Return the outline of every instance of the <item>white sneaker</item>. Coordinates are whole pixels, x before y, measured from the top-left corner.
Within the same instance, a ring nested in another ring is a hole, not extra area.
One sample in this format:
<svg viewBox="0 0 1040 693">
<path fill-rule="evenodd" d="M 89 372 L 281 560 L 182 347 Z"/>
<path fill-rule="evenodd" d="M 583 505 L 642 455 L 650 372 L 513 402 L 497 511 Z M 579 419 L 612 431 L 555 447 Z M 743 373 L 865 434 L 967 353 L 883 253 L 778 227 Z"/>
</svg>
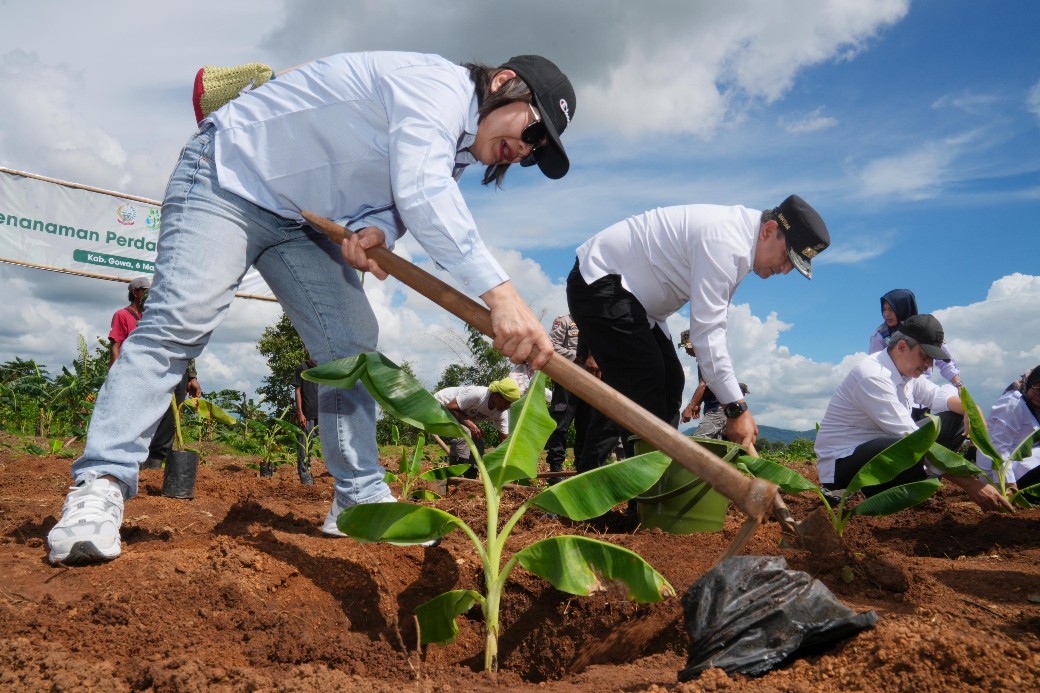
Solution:
<svg viewBox="0 0 1040 693">
<path fill-rule="evenodd" d="M 65 500 L 62 517 L 48 534 L 49 560 L 52 564 L 60 563 L 74 565 L 91 563 L 115 559 L 121 552 L 119 530 L 122 521 L 124 502 L 121 485 L 115 480 L 99 476 L 92 472 L 84 476 L 70 491 Z"/>
<path fill-rule="evenodd" d="M 339 529 L 336 522 L 339 514 L 346 508 L 339 503 L 338 496 L 334 496 L 334 500 L 326 517 L 322 527 L 322 533 L 327 536 L 341 538 L 349 537 Z M 372 502 L 377 503 L 394 503 L 398 502 L 396 497 L 391 494 Z M 439 545 L 441 540 L 438 538 L 419 544 L 424 547 L 433 547 Z"/>
</svg>

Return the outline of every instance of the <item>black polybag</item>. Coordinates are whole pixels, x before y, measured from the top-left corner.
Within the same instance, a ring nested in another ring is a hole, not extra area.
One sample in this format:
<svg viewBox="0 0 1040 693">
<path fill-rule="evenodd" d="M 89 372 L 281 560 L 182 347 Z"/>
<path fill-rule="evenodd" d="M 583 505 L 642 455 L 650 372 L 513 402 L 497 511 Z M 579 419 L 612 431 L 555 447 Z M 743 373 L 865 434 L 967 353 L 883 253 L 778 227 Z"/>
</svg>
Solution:
<svg viewBox="0 0 1040 693">
<path fill-rule="evenodd" d="M 759 675 L 799 657 L 819 652 L 876 624 L 878 615 L 873 611 L 857 614 L 839 602 L 824 584 L 804 572 L 789 570 L 783 557 L 737 556 L 724 560 L 710 570 L 688 589 L 682 600 L 690 642 L 687 665 L 678 675 L 678 681 L 688 681 L 707 669 L 717 667 L 731 673 Z"/>
</svg>

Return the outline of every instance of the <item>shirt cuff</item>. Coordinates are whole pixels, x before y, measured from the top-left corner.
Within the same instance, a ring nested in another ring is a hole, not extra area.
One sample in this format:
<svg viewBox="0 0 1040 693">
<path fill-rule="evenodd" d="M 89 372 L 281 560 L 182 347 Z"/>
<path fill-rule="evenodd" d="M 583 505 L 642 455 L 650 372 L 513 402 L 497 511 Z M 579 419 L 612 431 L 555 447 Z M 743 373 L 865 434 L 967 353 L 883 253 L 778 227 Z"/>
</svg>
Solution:
<svg viewBox="0 0 1040 693">
<path fill-rule="evenodd" d="M 477 249 L 450 270 L 450 274 L 461 286 L 464 292 L 471 295 L 479 296 L 510 279 L 503 269 L 486 248 Z"/>
</svg>

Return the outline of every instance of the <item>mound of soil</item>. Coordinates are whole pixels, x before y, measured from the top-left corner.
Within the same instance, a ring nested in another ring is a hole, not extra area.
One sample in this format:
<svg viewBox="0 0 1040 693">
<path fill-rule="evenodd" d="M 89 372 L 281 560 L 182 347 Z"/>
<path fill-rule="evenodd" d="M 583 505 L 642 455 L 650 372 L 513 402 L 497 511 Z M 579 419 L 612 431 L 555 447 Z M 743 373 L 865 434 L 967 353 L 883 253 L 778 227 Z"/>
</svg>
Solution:
<svg viewBox="0 0 1040 693">
<path fill-rule="evenodd" d="M 194 501 L 161 497 L 162 471 L 142 471 L 140 495 L 125 506 L 122 557 L 107 564 L 76 568 L 54 567 L 46 562 L 46 534 L 58 518 L 69 481 L 67 458 L 30 456 L 8 443 L 0 453 L 0 690 L 306 691 L 335 689 L 398 692 L 406 687 L 413 690 L 670 691 L 947 690 L 1040 689 L 1040 510 L 1021 511 L 1013 516 L 982 513 L 953 487 L 945 488 L 926 504 L 889 518 L 855 518 L 842 541 L 824 551 L 825 541 L 800 549 L 781 548 L 780 528 L 771 521 L 755 531 L 745 553 L 786 556 L 791 567 L 819 577 L 848 607 L 878 612 L 879 626 L 824 652 L 754 679 L 711 669 L 693 682 L 677 684 L 676 673 L 685 665 L 687 642 L 679 600 L 637 606 L 612 593 L 572 598 L 518 568 L 503 598 L 499 675 L 483 674 L 483 634 L 478 612 L 461 617 L 457 643 L 418 649 L 413 608 L 448 589 L 480 589 L 479 562 L 464 535 L 454 531 L 437 548 L 401 547 L 324 538 L 318 528 L 332 500 L 331 477 L 316 463 L 316 486 L 300 486 L 292 468 L 279 468 L 273 480 L 260 479 L 246 458 L 212 455 L 199 472 Z M 712 565 L 739 528 L 742 517 L 732 509 L 722 532 L 681 536 L 630 528 L 617 511 L 594 523 L 574 523 L 531 510 L 513 532 L 512 551 L 549 534 L 576 533 L 607 540 L 639 552 L 681 593 Z M 481 527 L 485 502 L 473 486 L 454 486 L 437 506 Z M 786 498 L 796 518 L 808 518 L 820 504 L 807 495 Z M 503 516 L 517 506 L 528 491 L 508 490 Z"/>
</svg>

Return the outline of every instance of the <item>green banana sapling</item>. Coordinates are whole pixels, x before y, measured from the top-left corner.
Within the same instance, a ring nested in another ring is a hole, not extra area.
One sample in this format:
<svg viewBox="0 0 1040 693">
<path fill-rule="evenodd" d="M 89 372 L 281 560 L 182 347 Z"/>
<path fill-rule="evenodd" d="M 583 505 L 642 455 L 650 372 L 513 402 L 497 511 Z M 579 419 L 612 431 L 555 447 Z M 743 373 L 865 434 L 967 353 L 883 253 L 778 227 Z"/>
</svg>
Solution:
<svg viewBox="0 0 1040 693">
<path fill-rule="evenodd" d="M 656 451 L 567 479 L 528 498 L 506 521 L 500 522 L 501 495 L 504 484 L 534 477 L 542 449 L 555 424 L 549 415 L 543 395 L 544 374 L 538 373 L 531 383 L 527 395 L 510 407 L 510 434 L 504 443 L 483 457 L 458 421 L 408 373 L 376 351 L 331 362 L 306 371 L 305 379 L 349 389 L 361 381 L 383 409 L 427 433 L 467 439 L 484 488 L 487 508 L 486 534 L 484 538 L 459 518 L 439 509 L 404 502 L 355 505 L 344 510 L 336 522 L 341 531 L 359 540 L 414 545 L 438 538 L 458 529 L 469 539 L 482 564 L 485 590 L 451 590 L 417 607 L 423 643 L 452 643 L 458 632 L 456 618 L 478 604 L 482 611 L 486 633 L 485 670 L 498 670 L 499 605 L 507 578 L 517 565 L 551 582 L 557 589 L 581 596 L 623 582 L 629 598 L 643 602 L 658 601 L 676 594 L 668 581 L 635 553 L 613 544 L 577 536 L 554 536 L 534 542 L 505 559 L 504 546 L 514 526 L 532 506 L 579 521 L 596 517 L 649 488 L 669 464 L 669 458 Z"/>
</svg>

